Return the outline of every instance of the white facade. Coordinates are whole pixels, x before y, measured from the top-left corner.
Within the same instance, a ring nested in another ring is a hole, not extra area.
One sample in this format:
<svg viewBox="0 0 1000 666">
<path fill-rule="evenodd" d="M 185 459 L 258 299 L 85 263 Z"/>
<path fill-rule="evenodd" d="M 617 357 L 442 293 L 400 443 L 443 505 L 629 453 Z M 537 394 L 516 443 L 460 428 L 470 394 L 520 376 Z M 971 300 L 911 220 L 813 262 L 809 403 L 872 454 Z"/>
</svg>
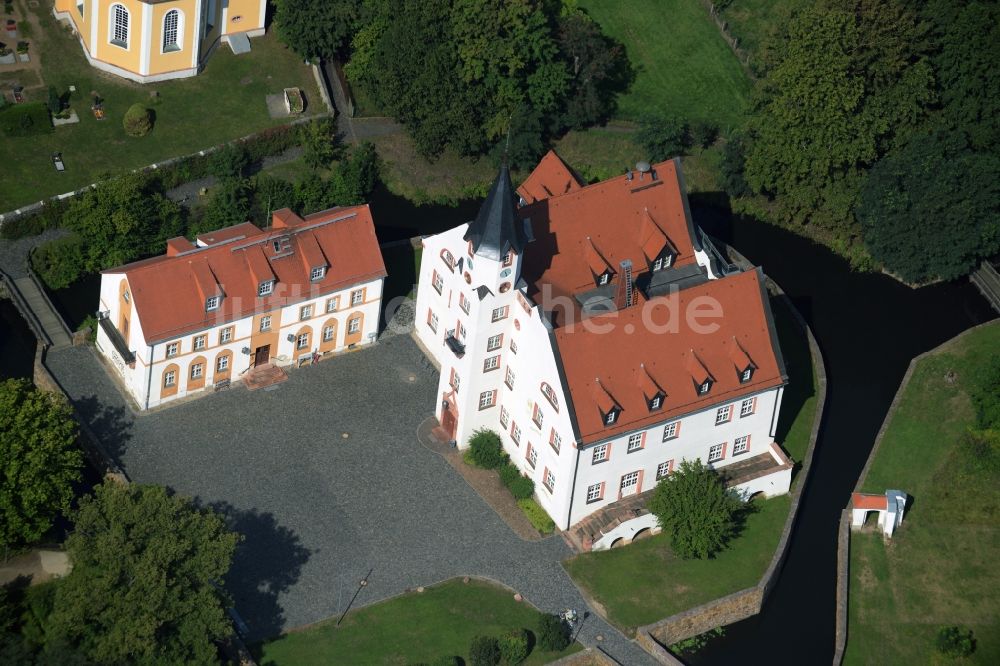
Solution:
<svg viewBox="0 0 1000 666">
<path fill-rule="evenodd" d="M 253 365 L 254 340 L 261 335 L 260 316 L 270 316 L 270 330 L 263 332 L 276 341 L 276 348 L 270 351 L 269 362 L 282 366 L 290 366 L 311 360 L 314 354 L 327 355 L 374 342 L 378 331 L 383 280 L 377 279 L 233 321 L 221 321 L 207 328 L 189 332 L 167 340 L 147 342 L 133 300 L 121 296 L 130 292 L 126 275 L 122 273 L 102 274 L 100 312 L 118 329 L 135 358 L 134 364 L 126 363 L 103 327 L 98 326 L 97 347 L 117 371 L 128 393 L 141 409 L 148 409 L 179 398 L 210 389 L 219 381 L 241 379 Z M 352 294 L 359 291 L 364 293 L 363 303 L 351 306 Z M 330 298 L 338 298 L 338 308 L 332 312 L 325 311 Z M 311 316 L 302 319 L 301 314 L 303 307 L 311 308 Z M 127 331 L 120 330 L 123 313 L 128 321 Z M 300 346 L 300 337 L 306 330 L 309 334 L 304 346 Z M 359 320 L 357 332 L 351 333 L 353 319 Z M 333 328 L 331 340 L 324 337 L 326 328 Z M 164 375 L 172 369 L 175 373 L 172 381 Z M 347 343 L 349 337 L 359 341 Z"/>
</svg>

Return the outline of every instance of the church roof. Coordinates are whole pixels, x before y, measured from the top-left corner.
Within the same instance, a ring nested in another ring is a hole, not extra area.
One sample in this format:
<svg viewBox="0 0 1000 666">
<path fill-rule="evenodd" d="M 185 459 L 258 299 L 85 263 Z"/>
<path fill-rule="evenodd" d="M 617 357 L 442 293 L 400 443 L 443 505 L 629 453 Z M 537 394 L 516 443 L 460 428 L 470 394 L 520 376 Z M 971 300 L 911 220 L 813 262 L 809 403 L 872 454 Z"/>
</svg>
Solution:
<svg viewBox="0 0 1000 666">
<path fill-rule="evenodd" d="M 517 213 L 517 197 L 511 182 L 509 169 L 505 164 L 501 169 L 475 219 L 469 225 L 464 238 L 472 243 L 473 253 L 499 261 L 509 249 L 520 255 L 524 247 L 524 239 L 523 224 Z"/>
</svg>

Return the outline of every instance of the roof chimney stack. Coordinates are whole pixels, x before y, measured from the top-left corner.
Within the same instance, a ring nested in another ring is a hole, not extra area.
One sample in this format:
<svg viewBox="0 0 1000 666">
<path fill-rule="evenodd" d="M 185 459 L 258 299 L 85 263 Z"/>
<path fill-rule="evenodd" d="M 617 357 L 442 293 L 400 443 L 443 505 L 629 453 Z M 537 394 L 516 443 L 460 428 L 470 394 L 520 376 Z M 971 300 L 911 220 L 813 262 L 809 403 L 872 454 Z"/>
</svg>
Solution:
<svg viewBox="0 0 1000 666">
<path fill-rule="evenodd" d="M 615 302 L 618 309 L 622 309 L 630 307 L 634 301 L 634 293 L 632 269 L 632 262 L 628 258 L 620 262 L 620 278 L 617 289 Z"/>
</svg>

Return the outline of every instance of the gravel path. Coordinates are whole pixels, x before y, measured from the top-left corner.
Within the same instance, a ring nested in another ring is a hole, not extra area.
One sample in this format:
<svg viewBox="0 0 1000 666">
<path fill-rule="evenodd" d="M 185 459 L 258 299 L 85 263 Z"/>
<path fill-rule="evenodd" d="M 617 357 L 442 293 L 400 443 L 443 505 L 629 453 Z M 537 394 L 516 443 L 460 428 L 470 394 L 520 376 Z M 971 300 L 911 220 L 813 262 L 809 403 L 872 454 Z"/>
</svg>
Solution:
<svg viewBox="0 0 1000 666">
<path fill-rule="evenodd" d="M 35 236 L 14 240 L 0 239 L 0 268 L 14 279 L 28 275 L 28 257 L 30 250 L 43 243 L 68 234 L 69 232 L 63 229 L 52 229 Z"/>
<path fill-rule="evenodd" d="M 315 366 L 290 372 L 290 380 L 271 390 L 249 392 L 240 387 L 143 415 L 134 415 L 89 346 L 51 352 L 47 364 L 133 481 L 163 484 L 227 513 L 234 528 L 246 536 L 226 583 L 255 639 L 342 613 L 369 569 L 373 573 L 354 606 L 371 604 L 414 588 L 465 575 L 488 577 L 521 592 L 529 601 L 545 611 L 585 610 L 586 604 L 559 562 L 572 553 L 559 536 L 532 542 L 522 541 L 443 459 L 417 442 L 416 432 L 435 396 L 437 376 L 408 336 L 395 335 L 368 349 L 343 355 Z M 593 613 L 580 627 L 579 640 L 588 647 L 599 644 L 623 664 L 653 663 L 648 654 Z"/>
</svg>

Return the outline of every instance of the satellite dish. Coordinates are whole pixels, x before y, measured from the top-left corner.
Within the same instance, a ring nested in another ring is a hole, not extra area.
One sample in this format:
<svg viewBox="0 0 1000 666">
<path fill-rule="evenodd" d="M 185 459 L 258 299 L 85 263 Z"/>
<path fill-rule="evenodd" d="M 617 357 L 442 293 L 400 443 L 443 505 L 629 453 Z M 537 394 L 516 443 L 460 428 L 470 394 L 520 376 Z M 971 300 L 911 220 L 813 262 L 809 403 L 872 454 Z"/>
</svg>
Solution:
<svg viewBox="0 0 1000 666">
<path fill-rule="evenodd" d="M 644 161 L 639 161 L 636 165 L 636 170 L 642 173 L 647 173 L 651 171 L 651 166 L 648 162 Z"/>
</svg>

